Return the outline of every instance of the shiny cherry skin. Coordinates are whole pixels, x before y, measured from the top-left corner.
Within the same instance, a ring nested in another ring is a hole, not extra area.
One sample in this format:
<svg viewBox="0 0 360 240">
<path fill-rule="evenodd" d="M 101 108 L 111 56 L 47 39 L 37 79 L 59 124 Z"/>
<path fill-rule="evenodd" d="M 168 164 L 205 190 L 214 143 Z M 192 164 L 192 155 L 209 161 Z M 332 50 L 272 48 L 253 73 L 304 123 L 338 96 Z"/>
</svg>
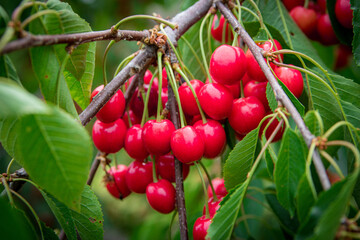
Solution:
<svg viewBox="0 0 360 240">
<path fill-rule="evenodd" d="M 229 45 L 221 45 L 214 51 L 211 57 L 210 62 L 209 70 L 212 77 L 214 79 L 219 83 L 227 85 L 230 85 L 240 81 L 246 72 L 247 64 L 246 58 L 244 53 L 242 49 L 238 47 L 233 47 Z"/>
<path fill-rule="evenodd" d="M 189 86 L 188 86 L 186 82 L 185 82 L 179 87 L 178 91 L 180 98 L 182 108 L 185 114 L 192 116 L 194 116 L 200 114 L 195 98 Z M 204 83 L 199 80 L 195 79 L 190 81 L 190 83 L 196 94 L 197 96 L 199 92 Z"/>
<path fill-rule="evenodd" d="M 338 42 L 338 40 L 333 29 L 332 25 L 328 14 L 323 14 L 318 18 L 317 25 L 317 30 L 320 37 L 320 42 L 325 45 L 330 45 L 337 44 Z"/>
<path fill-rule="evenodd" d="M 221 120 L 227 118 L 231 112 L 231 108 L 233 99 L 232 93 L 223 85 L 216 83 L 210 83 L 204 85 L 200 90 L 198 95 L 199 101 L 204 112 L 211 118 L 215 120 Z"/>
<path fill-rule="evenodd" d="M 240 95 L 240 86 L 239 82 L 234 83 L 236 84 L 226 85 L 222 85 L 224 86 L 232 93 L 233 97 L 234 98 L 238 98 Z M 212 79 L 213 83 L 219 83 L 215 81 L 217 80 Z M 209 83 L 208 77 L 205 82 L 205 83 Z"/>
<path fill-rule="evenodd" d="M 220 155 L 223 151 L 225 147 L 226 143 L 226 136 L 225 131 L 221 124 L 217 121 L 209 119 L 208 118 L 206 124 L 205 122 L 204 124 L 202 120 L 197 121 L 193 126 L 201 135 L 203 139 L 205 146 L 204 153 L 204 157 L 209 158 L 214 158 Z"/>
<path fill-rule="evenodd" d="M 175 130 L 174 124 L 170 121 L 166 119 L 158 121 L 154 120 L 150 120 L 146 122 L 143 128 L 142 138 L 144 143 L 145 147 L 150 154 L 157 155 L 163 155 L 171 151 L 170 141 L 172 134 Z"/>
<path fill-rule="evenodd" d="M 282 1 L 285 6 L 286 7 L 288 11 L 290 11 L 297 6 L 303 6 L 305 2 L 305 0 L 284 0 Z"/>
<path fill-rule="evenodd" d="M 126 165 L 120 164 L 116 167 L 114 166 L 110 168 L 108 172 L 111 177 L 112 175 L 112 179 L 108 180 L 106 180 L 106 187 L 110 194 L 114 196 L 115 198 L 122 199 L 128 196 L 131 192 L 126 183 L 126 179 L 125 178 L 127 170 L 128 169 Z"/>
<path fill-rule="evenodd" d="M 251 79 L 247 73 L 243 76 L 243 77 L 241 81 L 242 81 L 242 86 L 246 86 L 247 83 L 253 80 L 254 79 Z"/>
<path fill-rule="evenodd" d="M 127 128 L 123 120 L 119 118 L 115 122 L 109 123 L 104 123 L 98 120 L 96 120 L 93 126 L 92 133 L 92 137 L 95 145 L 99 151 L 106 153 L 116 153 L 124 146 L 124 142 Z"/>
<path fill-rule="evenodd" d="M 174 155 L 177 159 L 183 163 L 187 164 L 201 159 L 203 155 L 205 146 L 202 138 L 200 134 L 194 127 L 190 126 L 185 126 L 185 127 L 178 129 L 174 131 L 171 137 L 171 148 Z"/>
<path fill-rule="evenodd" d="M 142 137 L 142 132 L 143 130 L 140 124 L 136 124 L 129 128 L 128 130 L 125 137 L 125 142 L 124 147 L 129 156 L 135 159 L 145 159 L 149 154 L 144 145 Z"/>
<path fill-rule="evenodd" d="M 295 97 L 298 98 L 300 97 L 303 91 L 304 85 L 303 79 L 301 74 L 298 70 L 285 67 L 277 67 L 274 71 L 275 75 L 278 77 L 280 81 L 284 83 L 284 85 L 288 88 L 290 92 L 292 92 Z"/>
<path fill-rule="evenodd" d="M 157 173 L 161 176 L 161 178 L 168 180 L 170 182 L 175 182 L 175 162 L 174 155 L 170 154 L 160 156 L 156 156 L 156 169 Z M 182 168 L 183 168 L 183 180 L 184 178 L 185 180 L 188 175 L 190 166 L 186 164 L 184 164 Z"/>
<path fill-rule="evenodd" d="M 251 96 L 246 98 L 241 98 L 234 100 L 231 113 L 229 117 L 229 122 L 231 126 L 237 133 L 242 134 L 246 134 L 256 128 L 262 119 L 265 115 L 265 109 L 260 100 L 255 97 Z"/>
<path fill-rule="evenodd" d="M 335 6 L 335 14 L 337 19 L 343 27 L 351 29 L 352 28 L 353 10 L 351 9 L 350 0 L 337 0 Z"/>
<path fill-rule="evenodd" d="M 147 200 L 151 207 L 157 211 L 161 213 L 166 214 L 172 212 L 175 208 L 175 198 L 176 192 L 174 187 L 168 180 L 164 179 L 160 179 L 158 182 L 154 182 L 149 184 L 146 189 L 146 194 Z"/>
<path fill-rule="evenodd" d="M 96 115 L 97 118 L 101 121 L 105 123 L 109 123 L 113 122 L 122 116 L 124 112 L 125 108 L 125 99 L 123 94 L 121 90 L 118 90 L 111 98 L 100 110 Z M 95 96 L 104 88 L 104 85 L 100 85 L 95 89 L 94 90 L 91 95 L 91 102 Z"/>
<path fill-rule="evenodd" d="M 295 22 L 305 35 L 309 36 L 313 35 L 316 30 L 317 19 L 317 15 L 315 11 L 316 10 L 305 8 L 302 6 L 297 6 L 291 10 L 290 15 Z"/>
<path fill-rule="evenodd" d="M 165 108 L 166 106 L 166 104 L 168 100 L 168 89 L 166 88 L 162 88 L 161 99 L 162 103 L 162 107 Z"/>
<path fill-rule="evenodd" d="M 266 139 L 270 139 L 269 138 L 274 131 L 277 126 L 279 123 L 279 122 L 277 118 L 275 118 L 268 127 L 266 133 L 265 131 L 265 135 Z M 273 139 L 272 142 L 276 142 L 280 140 L 282 137 L 285 130 L 285 128 L 283 124 L 280 129 Z M 263 122 L 259 131 L 259 136 L 261 137 L 266 126 L 270 120 L 270 117 Z"/>
<path fill-rule="evenodd" d="M 225 19 L 223 15 L 222 14 L 219 21 L 217 15 L 215 15 L 212 23 L 211 30 L 211 34 L 214 39 L 219 42 L 228 42 L 229 38 L 229 34 L 230 35 L 230 39 L 233 39 L 233 35 L 230 29 L 229 28 L 229 24 Z M 226 27 L 225 32 L 224 34 L 224 27 Z M 225 37 L 224 35 L 225 33 Z"/>
<path fill-rule="evenodd" d="M 130 101 L 130 109 L 132 110 L 136 117 L 140 118 L 141 120 L 142 116 L 144 108 L 144 102 L 142 97 L 138 89 L 136 89 Z M 153 88 L 150 88 L 150 93 L 148 105 L 148 112 L 149 116 L 151 116 L 155 115 L 157 108 L 157 101 L 158 95 L 157 91 Z M 148 86 L 144 85 L 145 91 L 145 96 L 148 90 Z"/>
<path fill-rule="evenodd" d="M 253 96 L 258 98 L 262 103 L 265 108 L 265 110 L 270 110 L 270 109 L 266 95 L 266 90 L 267 82 L 262 82 L 250 81 L 244 88 L 244 96 L 246 97 Z"/>
<path fill-rule="evenodd" d="M 193 239 L 196 240 L 205 240 L 206 238 L 207 232 L 210 225 L 212 221 L 212 219 L 208 219 L 204 216 L 201 216 L 195 221 L 193 229 Z"/>
<path fill-rule="evenodd" d="M 126 110 L 122 118 L 127 128 L 130 128 L 129 121 L 130 118 L 131 125 L 140 124 L 141 122 L 141 120 L 137 117 L 136 116 L 130 108 L 127 112 Z"/>
<path fill-rule="evenodd" d="M 146 71 L 143 78 L 144 82 L 144 84 L 149 84 L 153 76 L 150 70 L 146 70 Z"/>
<path fill-rule="evenodd" d="M 129 165 L 128 170 L 125 177 L 128 188 L 132 191 L 136 193 L 144 193 L 146 192 L 146 188 L 149 184 L 153 182 L 152 163 L 153 162 L 148 162 L 146 163 L 139 160 L 135 160 Z"/>
<path fill-rule="evenodd" d="M 210 197 L 208 201 L 208 205 L 210 218 L 213 218 L 217 211 L 220 207 L 220 204 L 223 199 L 223 197 L 219 198 L 216 202 L 213 198 L 214 197 Z M 204 205 L 203 211 L 203 215 L 206 215 L 206 208 Z"/>
<path fill-rule="evenodd" d="M 215 178 L 211 181 L 215 191 L 215 193 L 218 198 L 225 197 L 228 193 L 225 187 L 224 180 L 223 178 Z M 207 189 L 209 199 L 213 197 L 213 192 L 210 185 L 209 185 Z"/>
<path fill-rule="evenodd" d="M 165 78 L 163 75 L 162 82 L 162 89 L 164 89 L 168 87 L 167 76 Z M 158 90 L 159 83 L 158 78 L 154 78 L 153 85 L 154 88 L 157 92 Z"/>
</svg>

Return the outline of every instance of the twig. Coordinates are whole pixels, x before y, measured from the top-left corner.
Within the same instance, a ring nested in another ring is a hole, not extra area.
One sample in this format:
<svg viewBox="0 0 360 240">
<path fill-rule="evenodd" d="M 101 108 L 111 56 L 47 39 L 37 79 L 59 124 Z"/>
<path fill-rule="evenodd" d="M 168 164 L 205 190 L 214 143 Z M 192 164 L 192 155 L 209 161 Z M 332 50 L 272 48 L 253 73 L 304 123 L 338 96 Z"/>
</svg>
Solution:
<svg viewBox="0 0 360 240">
<path fill-rule="evenodd" d="M 229 22 L 235 30 L 240 36 L 247 45 L 254 56 L 269 82 L 275 94 L 277 100 L 281 102 L 287 109 L 292 116 L 306 143 L 308 147 L 311 145 L 312 141 L 315 137 L 309 130 L 306 126 L 298 111 L 296 109 L 275 78 L 270 69 L 267 65 L 262 55 L 261 50 L 255 43 L 249 35 L 237 20 L 232 14 L 230 10 L 221 2 L 217 0 L 216 6 L 219 10 Z M 330 188 L 330 183 L 328 178 L 326 174 L 325 168 L 322 162 L 318 151 L 314 150 L 313 161 L 321 183 L 323 188 L 326 190 Z"/>
<path fill-rule="evenodd" d="M 147 30 L 141 31 L 119 30 L 114 32 L 112 29 L 100 31 L 70 34 L 48 35 L 33 35 L 29 33 L 26 34 L 25 37 L 15 40 L 7 44 L 0 53 L 0 54 L 4 54 L 12 52 L 21 49 L 39 46 L 45 46 L 59 44 L 75 44 L 77 45 L 81 44 L 95 41 L 112 40 L 118 41 L 122 40 L 133 41 L 143 41 L 151 36 L 151 32 Z"/>
</svg>

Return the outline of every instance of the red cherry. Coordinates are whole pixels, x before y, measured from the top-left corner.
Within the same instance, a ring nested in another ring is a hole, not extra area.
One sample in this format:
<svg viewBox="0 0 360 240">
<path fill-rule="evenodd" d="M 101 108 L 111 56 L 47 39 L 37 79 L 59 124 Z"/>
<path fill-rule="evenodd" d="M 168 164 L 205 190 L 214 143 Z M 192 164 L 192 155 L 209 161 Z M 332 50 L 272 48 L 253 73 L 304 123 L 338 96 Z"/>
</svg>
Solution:
<svg viewBox="0 0 360 240">
<path fill-rule="evenodd" d="M 327 0 L 317 0 L 317 3 L 319 7 L 321 13 L 325 13 L 327 9 L 327 5 L 326 7 L 327 3 L 326 5 Z"/>
<path fill-rule="evenodd" d="M 118 90 L 111 98 L 100 110 L 96 115 L 97 118 L 101 121 L 105 123 L 109 123 L 113 122 L 122 116 L 124 112 L 125 108 L 125 99 L 123 94 L 121 90 Z M 104 85 L 100 85 L 92 92 L 91 97 L 91 102 L 95 96 L 104 88 Z"/>
<path fill-rule="evenodd" d="M 159 81 L 158 83 L 158 78 L 154 78 L 153 85 L 154 89 L 157 91 L 158 91 Z M 163 76 L 162 83 L 162 89 L 166 88 L 168 87 L 167 76 L 165 79 Z"/>
<path fill-rule="evenodd" d="M 162 77 L 163 85 L 162 83 L 163 88 L 166 88 L 167 86 L 168 81 L 167 74 L 165 66 L 162 70 Z M 165 83 L 167 84 L 164 84 Z"/>
<path fill-rule="evenodd" d="M 172 212 L 175 208 L 175 196 L 176 192 L 175 189 L 171 183 L 165 179 L 160 179 L 159 181 L 155 183 L 155 182 L 149 184 L 146 189 L 146 196 L 148 201 L 152 208 L 158 211 L 158 212 L 166 214 Z"/>
<path fill-rule="evenodd" d="M 165 154 L 167 155 L 160 156 L 156 156 L 156 168 L 157 172 L 161 177 L 162 178 L 167 180 L 171 182 L 175 182 L 175 167 L 174 156 L 171 154 Z M 190 166 L 184 163 L 183 168 L 183 180 L 184 178 L 185 180 L 188 175 Z"/>
<path fill-rule="evenodd" d="M 317 14 L 316 14 L 315 10 L 311 9 L 304 8 L 303 6 L 297 6 L 291 10 L 290 15 L 298 26 L 303 31 L 305 35 L 310 36 L 316 31 Z"/>
<path fill-rule="evenodd" d="M 274 131 L 277 126 L 279 123 L 278 119 L 276 118 L 275 118 L 268 127 L 267 132 L 266 130 L 265 135 L 266 139 L 270 139 L 269 138 Z M 273 139 L 272 142 L 276 142 L 280 140 L 281 139 L 285 129 L 284 125 L 282 125 L 282 126 L 278 132 Z M 259 136 L 261 137 L 263 133 L 263 131 L 270 120 L 270 117 L 263 122 L 259 131 Z"/>
<path fill-rule="evenodd" d="M 218 201 L 214 201 L 213 197 L 210 197 L 208 201 L 208 205 L 210 218 L 213 218 L 217 211 L 220 207 L 220 204 L 223 198 L 224 197 L 219 198 Z M 207 214 L 206 213 L 206 208 L 204 205 L 203 211 L 203 215 Z"/>
<path fill-rule="evenodd" d="M 199 114 L 199 110 L 195 99 L 190 88 L 187 84 L 186 82 L 180 86 L 178 90 L 180 98 L 182 108 L 185 114 L 192 116 Z M 199 80 L 195 79 L 190 81 L 190 83 L 196 94 L 197 96 L 199 92 L 204 83 Z"/>
<path fill-rule="evenodd" d="M 193 239 L 196 240 L 205 240 L 206 238 L 207 232 L 210 225 L 212 221 L 212 219 L 208 219 L 204 216 L 201 216 L 195 221 L 193 229 Z"/>
<path fill-rule="evenodd" d="M 321 42 L 322 44 L 327 45 L 332 45 L 338 43 L 338 40 L 332 27 L 330 19 L 328 14 L 322 14 L 318 19 L 317 26 L 317 30 L 320 36 Z"/>
<path fill-rule="evenodd" d="M 177 159 L 183 163 L 190 163 L 201 159 L 203 155 L 204 151 L 204 144 L 203 140 L 201 136 L 194 127 L 190 126 L 185 126 L 185 127 L 178 129 L 174 131 L 171 137 L 171 148 L 174 155 Z"/>
<path fill-rule="evenodd" d="M 247 74 L 250 79 L 260 82 L 264 82 L 268 80 L 267 79 L 260 67 L 250 50 L 251 49 L 248 49 L 245 55 L 246 55 L 247 61 Z"/>
<path fill-rule="evenodd" d="M 283 0 L 283 4 L 284 4 L 288 11 L 290 11 L 297 6 L 303 6 L 305 1 L 306 0 Z"/>
<path fill-rule="evenodd" d="M 227 45 L 222 45 L 216 49 L 211 56 L 209 70 L 212 77 L 214 79 L 219 83 L 224 84 L 230 85 L 240 81 L 244 75 L 246 71 L 247 64 L 246 63 L 246 58 L 244 53 L 242 49 L 238 47 L 234 47 Z"/>
<path fill-rule="evenodd" d="M 222 85 L 224 86 L 232 93 L 233 97 L 234 98 L 238 98 L 240 95 L 240 86 L 239 82 L 234 83 L 236 84 L 226 85 Z M 212 79 L 213 83 L 219 83 L 214 79 Z M 205 83 L 209 83 L 208 77 L 205 82 Z M 246 75 L 245 73 L 244 77 Z"/>
<path fill-rule="evenodd" d="M 244 88 L 244 96 L 246 97 L 253 96 L 258 98 L 262 103 L 265 108 L 265 110 L 270 110 L 270 109 L 266 95 L 266 90 L 267 82 L 262 82 L 250 81 Z"/>
<path fill-rule="evenodd" d="M 128 170 L 126 174 L 126 183 L 130 190 L 136 193 L 144 193 L 146 192 L 146 188 L 149 184 L 153 182 L 152 163 L 153 162 L 148 162 L 146 163 L 136 160 L 130 164 L 128 168 Z"/>
<path fill-rule="evenodd" d="M 274 43 L 273 43 L 270 41 L 266 41 L 261 43 L 257 43 L 257 45 L 265 51 L 268 52 L 272 52 L 277 51 L 282 49 L 282 47 L 280 43 L 275 39 L 273 39 Z M 278 55 L 280 56 L 281 60 L 283 60 L 283 54 Z"/>
<path fill-rule="evenodd" d="M 224 180 L 225 179 L 219 178 L 215 178 L 211 181 L 214 188 L 216 194 L 219 198 L 224 197 L 228 194 L 228 193 L 225 187 Z M 208 197 L 211 198 L 213 197 L 213 192 L 210 185 L 209 185 L 207 189 L 208 193 Z"/>
<path fill-rule="evenodd" d="M 293 69 L 285 67 L 277 67 L 274 71 L 275 75 L 278 77 L 280 81 L 284 83 L 284 84 L 293 94 L 296 98 L 298 98 L 302 95 L 304 85 L 302 76 L 300 72 L 300 71 Z"/>
<path fill-rule="evenodd" d="M 336 50 L 335 55 L 336 59 L 335 64 L 335 70 L 338 70 L 348 66 L 352 59 L 352 51 L 351 47 L 344 45 L 340 44 L 338 48 Z"/>
<path fill-rule="evenodd" d="M 142 97 L 138 89 L 136 89 L 130 101 L 130 107 L 131 109 L 138 118 L 141 119 L 142 117 L 143 112 L 144 108 L 144 102 Z M 158 94 L 154 88 L 150 88 L 150 93 L 148 107 L 148 112 L 149 116 L 151 116 L 155 114 L 157 109 L 157 102 Z M 148 90 L 148 89 L 146 85 L 144 85 L 145 93 L 145 95 Z"/>
<path fill-rule="evenodd" d="M 111 167 L 109 171 L 107 172 L 114 178 L 109 181 L 107 181 L 106 186 L 108 191 L 116 198 L 122 199 L 128 196 L 131 192 L 127 186 L 125 178 L 127 170 L 128 169 L 126 165 L 119 164 L 116 168 L 115 166 Z"/>
<path fill-rule="evenodd" d="M 352 28 L 353 11 L 351 8 L 350 0 L 337 0 L 336 2 L 335 9 L 335 13 L 336 17 L 340 23 L 340 24 L 346 28 Z"/>
<path fill-rule="evenodd" d="M 233 99 L 231 92 L 224 86 L 220 84 L 216 83 L 210 83 L 204 85 L 200 90 L 198 96 L 201 106 L 204 112 L 210 117 L 215 120 L 221 120 L 227 118 L 231 112 L 231 108 Z"/>
<path fill-rule="evenodd" d="M 145 147 L 150 154 L 159 155 L 163 155 L 171 151 L 170 141 L 172 134 L 175 130 L 174 124 L 170 121 L 166 119 L 158 121 L 154 120 L 150 120 L 145 123 L 143 130 L 142 136 Z"/>
<path fill-rule="evenodd" d="M 242 81 L 242 85 L 245 86 L 246 86 L 246 85 L 249 81 L 253 81 L 252 80 L 248 75 L 247 72 L 243 77 L 241 81 Z M 249 63 L 248 66 L 249 68 Z"/>
<path fill-rule="evenodd" d="M 142 137 L 142 133 L 143 129 L 141 128 L 140 124 L 135 124 L 137 125 L 134 125 L 130 128 L 128 130 L 125 137 L 125 149 L 129 155 L 131 157 L 135 159 L 145 159 L 149 154 L 144 145 Z"/>
<path fill-rule="evenodd" d="M 143 78 L 144 82 L 144 84 L 150 84 L 150 82 L 153 76 L 150 70 L 146 70 L 146 71 Z"/>
<path fill-rule="evenodd" d="M 126 133 L 126 125 L 122 119 L 118 119 L 114 122 L 110 123 L 104 123 L 98 120 L 96 120 L 93 126 L 92 133 L 92 137 L 95 145 L 99 151 L 107 153 L 115 153 L 119 151 L 123 146 Z"/>
<path fill-rule="evenodd" d="M 220 155 L 224 149 L 226 144 L 226 136 L 225 131 L 221 124 L 218 122 L 214 120 L 208 119 L 206 123 L 205 122 L 204 124 L 202 120 L 197 121 L 193 126 L 201 135 L 203 139 L 205 146 L 204 153 L 204 157 L 209 158 L 214 158 Z"/>
<path fill-rule="evenodd" d="M 341 181 L 341 180 L 340 176 L 336 173 L 333 172 L 329 170 L 326 170 L 326 173 L 328 177 L 330 182 L 332 185 L 340 181 Z"/>
<path fill-rule="evenodd" d="M 166 88 L 162 88 L 161 99 L 162 103 L 162 107 L 165 108 L 166 106 L 166 104 L 168 100 L 168 89 Z"/>
<path fill-rule="evenodd" d="M 229 38 L 229 32 L 230 34 L 230 38 L 233 39 L 233 35 L 230 29 L 230 33 L 229 31 L 229 24 L 225 19 L 223 15 L 222 14 L 219 21 L 217 15 L 215 15 L 212 23 L 211 32 L 212 37 L 219 42 L 222 42 L 224 37 L 225 37 L 224 42 L 228 42 Z M 225 35 L 223 38 L 224 32 L 224 27 L 226 27 L 225 31 Z"/>
<path fill-rule="evenodd" d="M 138 118 L 136 116 L 130 108 L 127 112 L 126 110 L 122 118 L 127 128 L 129 128 L 130 127 L 129 122 L 129 117 L 130 115 L 130 120 L 132 125 L 139 124 L 140 124 L 141 120 Z"/>
<path fill-rule="evenodd" d="M 233 101 L 233 104 L 231 114 L 229 118 L 229 122 L 231 126 L 237 133 L 242 134 L 246 134 L 257 127 L 260 122 L 265 115 L 265 110 L 260 100 L 255 97 L 251 96 L 246 98 L 240 98 Z"/>
</svg>

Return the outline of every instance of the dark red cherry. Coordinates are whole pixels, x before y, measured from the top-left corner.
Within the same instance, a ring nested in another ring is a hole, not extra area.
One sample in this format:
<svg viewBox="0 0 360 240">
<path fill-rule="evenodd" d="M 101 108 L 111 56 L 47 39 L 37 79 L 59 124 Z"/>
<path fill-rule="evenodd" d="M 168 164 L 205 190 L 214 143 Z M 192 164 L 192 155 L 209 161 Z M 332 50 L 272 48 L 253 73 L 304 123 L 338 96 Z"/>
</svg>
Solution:
<svg viewBox="0 0 360 240">
<path fill-rule="evenodd" d="M 219 178 L 215 178 L 211 181 L 214 188 L 216 194 L 218 198 L 225 197 L 228 193 L 225 187 L 224 180 L 225 179 Z M 213 197 L 213 192 L 210 185 L 209 185 L 207 189 L 208 193 L 208 197 L 211 198 Z"/>
<path fill-rule="evenodd" d="M 266 95 L 266 90 L 267 82 L 262 82 L 250 81 L 244 88 L 244 96 L 246 97 L 253 96 L 258 98 L 262 103 L 265 108 L 265 110 L 270 110 L 270 109 Z"/>
<path fill-rule="evenodd" d="M 313 35 L 316 30 L 317 16 L 315 10 L 311 9 L 305 8 L 302 6 L 297 6 L 291 10 L 290 15 L 295 22 L 303 32 L 305 35 L 309 36 Z"/>
<path fill-rule="evenodd" d="M 247 64 L 246 58 L 244 53 L 242 49 L 238 47 L 233 47 L 229 45 L 222 45 L 216 49 L 211 56 L 209 70 L 212 77 L 216 82 L 227 85 L 230 85 L 240 81 L 246 72 Z"/>
<path fill-rule="evenodd" d="M 212 37 L 219 42 L 228 42 L 229 38 L 229 34 L 230 35 L 230 39 L 233 39 L 233 35 L 231 30 L 229 28 L 229 24 L 225 19 L 223 15 L 222 14 L 219 21 L 217 15 L 215 15 L 212 23 L 211 32 Z M 224 27 L 226 27 L 225 32 L 224 31 Z"/>
<path fill-rule="evenodd" d="M 171 148 L 174 155 L 177 159 L 183 163 L 191 163 L 201 159 L 203 155 L 204 151 L 204 144 L 203 140 L 201 136 L 194 127 L 190 126 L 185 126 L 185 127 L 178 129 L 174 131 L 171 137 Z"/>
<path fill-rule="evenodd" d="M 175 165 L 174 156 L 171 154 L 168 154 L 160 156 L 156 156 L 156 168 L 157 172 L 161 177 L 162 178 L 167 180 L 171 182 L 175 182 Z M 185 180 L 188 175 L 190 166 L 184 163 L 183 168 L 183 180 L 184 178 Z"/>
<path fill-rule="evenodd" d="M 95 145 L 99 151 L 107 153 L 115 153 L 119 151 L 123 146 L 127 128 L 123 120 L 119 118 L 115 122 L 109 123 L 104 123 L 98 120 L 96 120 L 93 126 L 92 133 L 92 137 Z"/>
<path fill-rule="evenodd" d="M 121 90 L 118 90 L 111 98 L 100 110 L 96 115 L 97 118 L 101 121 L 105 123 L 109 123 L 113 122 L 118 119 L 123 115 L 125 108 L 125 99 L 123 94 Z M 92 92 L 91 97 L 91 101 L 104 87 L 104 85 L 100 85 Z"/>
<path fill-rule="evenodd" d="M 185 81 L 179 88 L 178 90 L 180 98 L 182 108 L 185 114 L 192 116 L 196 115 L 200 113 L 195 99 L 190 88 Z M 195 79 L 190 81 L 190 83 L 196 94 L 197 96 L 199 92 L 204 83 L 199 80 Z"/>
<path fill-rule="evenodd" d="M 317 3 L 319 7 L 321 13 L 326 13 L 327 8 L 326 4 L 327 6 L 326 2 L 327 4 L 327 0 L 317 0 Z"/>
<path fill-rule="evenodd" d="M 204 157 L 209 158 L 214 158 L 220 155 L 224 149 L 226 144 L 226 136 L 225 131 L 221 124 L 215 120 L 207 119 L 207 122 L 205 123 L 201 120 L 198 121 L 192 126 L 202 135 L 205 146 L 204 153 Z"/>
<path fill-rule="evenodd" d="M 350 63 L 352 59 L 352 51 L 351 47 L 344 45 L 340 44 L 336 50 L 335 55 L 336 60 L 335 61 L 335 70 L 338 70 L 348 66 Z"/>
<path fill-rule="evenodd" d="M 288 11 L 290 11 L 297 6 L 303 6 L 305 1 L 306 0 L 283 0 L 283 4 L 284 4 Z"/>
<path fill-rule="evenodd" d="M 210 218 L 213 218 L 217 211 L 220 207 L 220 204 L 223 198 L 224 197 L 219 198 L 216 202 L 213 198 L 214 197 L 210 197 L 208 201 L 208 205 Z M 206 215 L 206 208 L 204 205 L 203 211 L 203 215 Z"/>
<path fill-rule="evenodd" d="M 161 213 L 167 214 L 168 213 L 172 212 L 175 208 L 175 198 L 176 192 L 174 187 L 170 182 L 165 179 L 161 179 L 157 182 L 154 182 L 149 184 L 146 189 L 146 196 L 148 201 L 152 208 Z"/>
<path fill-rule="evenodd" d="M 126 181 L 128 188 L 132 191 L 136 193 L 144 193 L 146 192 L 146 188 L 149 184 L 153 182 L 152 163 L 153 162 L 149 162 L 145 163 L 141 161 L 136 160 L 130 164 L 128 168 L 128 170 L 126 174 Z"/>
<path fill-rule="evenodd" d="M 279 78 L 280 81 L 284 83 L 284 84 L 293 94 L 296 98 L 298 98 L 302 95 L 304 85 L 302 76 L 300 72 L 298 70 L 285 67 L 277 67 L 274 71 L 275 75 Z"/>
<path fill-rule="evenodd" d="M 242 134 L 246 134 L 257 127 L 260 122 L 265 115 L 265 109 L 260 100 L 255 97 L 251 96 L 246 98 L 241 98 L 234 100 L 231 113 L 229 117 L 229 122 L 231 126 L 237 133 Z"/>
<path fill-rule="evenodd" d="M 278 119 L 276 118 L 275 118 L 268 127 L 266 133 L 265 131 L 265 135 L 266 139 L 270 139 L 269 138 L 274 131 L 277 126 L 279 123 Z M 285 130 L 284 125 L 283 124 L 280 129 L 273 139 L 272 142 L 276 142 L 280 140 L 281 139 L 283 134 Z M 270 120 L 270 118 L 267 118 L 262 124 L 259 132 L 259 136 L 261 137 L 266 126 Z"/>
<path fill-rule="evenodd" d="M 228 117 L 231 111 L 232 101 L 233 101 L 233 97 L 230 91 L 223 85 L 216 83 L 210 83 L 204 85 L 200 90 L 198 96 L 201 106 L 204 112 L 210 117 L 215 120 L 220 120 L 224 119 Z"/>
<path fill-rule="evenodd" d="M 208 219 L 204 216 L 201 216 L 195 221 L 193 229 L 193 239 L 196 240 L 205 240 L 206 238 L 207 232 L 210 225 L 212 221 L 212 219 Z"/>
<path fill-rule="evenodd" d="M 337 0 L 335 6 L 335 13 L 336 17 L 340 23 L 340 24 L 346 28 L 352 28 L 353 10 L 351 9 L 350 0 Z"/>
<path fill-rule="evenodd" d="M 318 18 L 317 25 L 317 30 L 320 37 L 320 40 L 322 44 L 327 45 L 332 45 L 338 43 L 338 40 L 332 27 L 330 19 L 328 14 L 323 14 Z"/>
<path fill-rule="evenodd" d="M 141 122 L 141 120 L 137 117 L 136 116 L 130 108 L 127 112 L 126 110 L 122 118 L 127 128 L 129 128 L 130 127 L 129 122 L 129 117 L 132 125 L 133 125 L 142 123 Z"/>
<path fill-rule="evenodd" d="M 128 196 L 131 192 L 128 187 L 126 183 L 126 179 L 125 178 L 127 170 L 128 169 L 126 165 L 119 164 L 116 168 L 115 166 L 111 167 L 109 171 L 108 172 L 111 177 L 112 175 L 112 179 L 106 179 L 106 187 L 107 189 L 115 198 L 122 199 Z"/>
<path fill-rule="evenodd" d="M 150 154 L 159 155 L 163 155 L 171 151 L 170 141 L 172 134 L 175 130 L 174 124 L 170 121 L 166 119 L 158 121 L 154 120 L 150 120 L 145 123 L 143 130 L 142 136 L 145 147 Z"/>
<path fill-rule="evenodd" d="M 129 128 L 128 130 L 125 137 L 125 149 L 129 155 L 131 157 L 135 159 L 145 159 L 149 154 L 144 145 L 142 137 L 142 132 L 143 130 L 140 124 L 136 124 Z"/>
<path fill-rule="evenodd" d="M 144 102 L 142 97 L 138 89 L 136 89 L 130 101 L 130 108 L 139 119 L 143 118 L 142 117 L 143 112 L 144 108 Z M 158 94 L 154 88 L 150 88 L 150 93 L 148 107 L 148 112 L 149 116 L 155 115 L 157 108 L 157 102 Z M 146 85 L 144 85 L 145 91 L 145 97 L 148 90 Z"/>
</svg>

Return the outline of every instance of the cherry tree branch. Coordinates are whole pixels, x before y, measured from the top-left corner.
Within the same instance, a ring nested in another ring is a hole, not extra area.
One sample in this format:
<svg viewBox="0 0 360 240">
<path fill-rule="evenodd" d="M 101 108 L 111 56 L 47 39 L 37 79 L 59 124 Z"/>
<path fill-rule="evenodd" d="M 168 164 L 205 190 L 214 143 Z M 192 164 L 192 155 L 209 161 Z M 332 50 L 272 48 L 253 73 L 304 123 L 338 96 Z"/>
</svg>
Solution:
<svg viewBox="0 0 360 240">
<path fill-rule="evenodd" d="M 286 108 L 291 115 L 294 120 L 304 139 L 309 148 L 312 142 L 315 137 L 309 130 L 306 126 L 305 123 L 293 104 L 281 87 L 276 79 L 272 73 L 265 60 L 260 49 L 234 16 L 228 7 L 224 5 L 220 0 L 215 2 L 217 8 L 224 16 L 229 22 L 235 31 L 239 34 L 241 38 L 247 45 L 254 56 L 259 65 L 261 69 L 264 73 L 270 84 L 275 94 L 277 100 L 281 102 Z M 313 162 L 323 188 L 326 190 L 329 189 L 331 185 L 327 176 L 325 168 L 322 162 L 318 151 L 315 149 L 313 156 Z"/>
<path fill-rule="evenodd" d="M 58 44 L 62 44 L 77 45 L 90 42 L 108 40 L 113 40 L 118 41 L 122 40 L 133 41 L 143 41 L 151 36 L 150 30 L 139 31 L 123 30 L 116 30 L 110 29 L 101 31 L 89 32 L 70 34 L 48 35 L 34 35 L 27 32 L 24 37 L 21 38 L 8 43 L 0 52 L 0 54 L 6 54 L 17 50 L 39 46 L 45 46 Z"/>
</svg>

